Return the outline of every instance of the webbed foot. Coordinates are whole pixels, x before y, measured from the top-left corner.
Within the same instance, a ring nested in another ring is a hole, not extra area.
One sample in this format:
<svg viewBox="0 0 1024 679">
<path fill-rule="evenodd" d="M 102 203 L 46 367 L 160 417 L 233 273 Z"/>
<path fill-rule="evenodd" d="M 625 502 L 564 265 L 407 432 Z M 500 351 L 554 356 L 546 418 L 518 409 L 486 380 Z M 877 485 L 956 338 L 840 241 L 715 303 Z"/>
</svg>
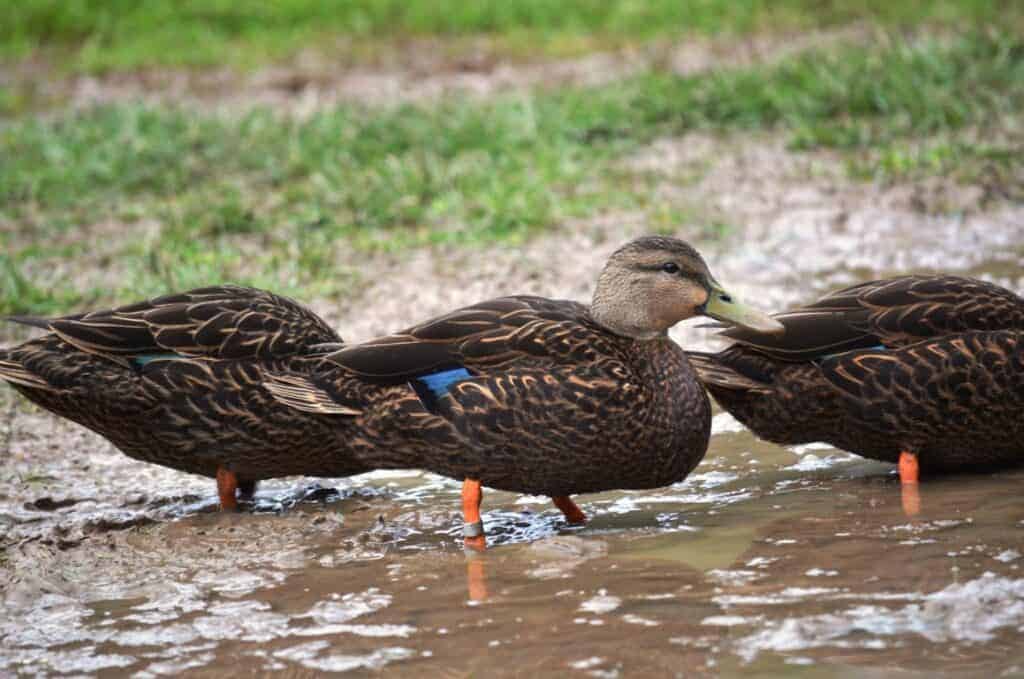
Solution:
<svg viewBox="0 0 1024 679">
<path fill-rule="evenodd" d="M 552 500 L 554 504 L 563 514 L 569 524 L 574 525 L 584 524 L 587 520 L 586 516 L 582 511 L 569 496 L 553 496 Z"/>
</svg>

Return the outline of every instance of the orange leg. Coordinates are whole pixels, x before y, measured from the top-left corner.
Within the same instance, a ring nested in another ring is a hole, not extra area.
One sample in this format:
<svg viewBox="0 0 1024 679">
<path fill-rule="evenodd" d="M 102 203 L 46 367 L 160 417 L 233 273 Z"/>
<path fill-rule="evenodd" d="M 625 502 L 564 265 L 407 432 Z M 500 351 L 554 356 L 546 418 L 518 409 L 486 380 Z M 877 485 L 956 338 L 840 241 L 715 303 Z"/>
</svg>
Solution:
<svg viewBox="0 0 1024 679">
<path fill-rule="evenodd" d="M 487 544 L 480 513 L 480 508 L 482 501 L 482 492 L 480 480 L 464 479 L 462 490 L 462 504 L 464 519 L 464 546 L 476 550 L 484 550 Z"/>
<path fill-rule="evenodd" d="M 569 524 L 576 525 L 586 523 L 586 516 L 582 511 L 569 496 L 556 496 L 551 498 L 554 504 L 565 516 Z"/>
<path fill-rule="evenodd" d="M 487 588 L 484 567 L 484 556 L 474 554 L 468 557 L 467 566 L 467 576 L 468 596 L 471 601 L 482 602 L 486 600 L 489 596 Z"/>
<path fill-rule="evenodd" d="M 219 496 L 222 510 L 237 510 L 237 505 L 236 492 L 238 488 L 238 481 L 236 475 L 231 471 L 222 466 L 218 467 L 216 476 Z"/>
<path fill-rule="evenodd" d="M 900 479 L 902 484 L 916 484 L 919 480 L 919 466 L 916 454 L 908 451 L 904 451 L 900 453 L 899 462 L 899 469 Z"/>
<path fill-rule="evenodd" d="M 919 476 L 919 466 L 916 454 L 904 450 L 900 455 L 899 462 L 899 471 L 901 483 L 902 503 L 904 513 L 909 516 L 917 515 L 920 511 L 921 504 L 918 486 Z"/>
</svg>

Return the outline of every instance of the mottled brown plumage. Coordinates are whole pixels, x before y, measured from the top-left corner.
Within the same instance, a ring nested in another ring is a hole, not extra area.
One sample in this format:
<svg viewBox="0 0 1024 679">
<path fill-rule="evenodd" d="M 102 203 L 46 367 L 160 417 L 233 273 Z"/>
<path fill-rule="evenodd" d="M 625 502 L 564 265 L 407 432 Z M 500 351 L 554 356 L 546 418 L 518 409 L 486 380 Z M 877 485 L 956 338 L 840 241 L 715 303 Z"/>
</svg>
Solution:
<svg viewBox="0 0 1024 679">
<path fill-rule="evenodd" d="M 602 271 L 591 308 L 575 302 L 524 296 L 495 299 L 462 309 L 383 338 L 345 348 L 325 358 L 312 372 L 274 371 L 267 385 L 282 401 L 308 413 L 335 413 L 338 429 L 353 427 L 350 443 L 354 456 L 377 467 L 418 467 L 456 478 L 476 479 L 489 486 L 526 493 L 557 496 L 619 488 L 650 488 L 680 481 L 703 457 L 709 433 L 708 402 L 681 350 L 667 338 L 666 329 L 682 319 L 704 312 L 711 296 L 723 295 L 699 255 L 688 245 L 674 239 L 650 237 L 633 241 L 616 252 Z M 420 383 L 423 376 L 452 369 L 466 372 L 441 394 L 432 393 Z"/>
<path fill-rule="evenodd" d="M 51 330 L 48 334 L 0 352 L 0 376 L 38 405 L 96 431 L 133 458 L 213 478 L 221 466 L 234 472 L 242 489 L 250 489 L 256 480 L 298 473 L 323 476 L 343 476 L 368 470 L 342 453 L 335 429 L 320 418 L 297 412 L 274 399 L 262 386 L 264 369 L 295 369 L 342 346 L 341 338 L 315 314 L 291 300 L 263 291 L 233 286 L 221 286 L 168 296 L 111 310 L 48 320 L 22 318 L 21 322 Z"/>
<path fill-rule="evenodd" d="M 491 487 L 533 494 L 556 496 L 618 488 L 646 488 L 667 485 L 684 477 L 703 456 L 709 431 L 707 400 L 681 350 L 667 337 L 641 341 L 615 335 L 596 324 L 583 304 L 526 296 L 502 298 L 471 306 L 387 337 L 340 350 L 326 358 L 311 372 L 274 371 L 267 384 L 283 401 L 306 413 L 343 409 L 334 420 L 340 429 L 352 429 L 349 443 L 355 457 L 379 468 L 421 468 L 455 478 L 474 478 Z M 409 385 L 422 375 L 454 367 L 466 368 L 470 376 L 453 384 L 445 396 L 437 397 Z"/>
<path fill-rule="evenodd" d="M 1024 402 L 1024 300 L 1008 290 L 976 279 L 943 276 L 908 276 L 866 283 L 835 292 L 812 304 L 775 316 L 787 329 L 782 337 L 768 337 L 737 328 L 722 333 L 738 343 L 717 354 L 690 352 L 691 360 L 712 395 L 720 404 L 762 438 L 787 445 L 821 440 L 866 457 L 895 463 L 903 451 L 917 455 L 922 471 L 979 470 L 1024 463 L 1024 420 L 1019 416 Z"/>
<path fill-rule="evenodd" d="M 770 331 L 774 322 L 735 303 L 719 286 L 700 257 L 687 243 L 651 236 L 631 242 L 611 256 L 600 277 L 592 305 L 533 297 L 505 297 L 467 307 L 383 338 L 349 347 L 313 313 L 289 300 L 256 290 L 228 287 L 200 290 L 108 311 L 32 323 L 52 332 L 0 354 L 0 376 L 39 404 L 101 433 L 130 456 L 217 479 L 226 505 L 231 505 L 235 487 L 282 475 L 342 476 L 379 468 L 421 468 L 478 484 L 465 502 L 470 511 L 479 505 L 479 483 L 511 491 L 551 495 L 572 519 L 583 516 L 566 496 L 615 488 L 651 488 L 682 480 L 704 455 L 709 435 L 709 402 L 682 350 L 667 337 L 667 329 L 682 319 L 701 314 L 732 318 Z"/>
<path fill-rule="evenodd" d="M 705 454 L 710 430 L 709 403 L 681 349 L 667 338 L 667 329 L 681 320 L 700 314 L 736 320 L 766 331 L 781 330 L 781 325 L 734 302 L 712 277 L 702 259 L 690 246 L 676 239 L 649 237 L 630 242 L 613 254 L 600 275 L 591 306 L 536 297 L 506 297 L 477 304 L 365 344 L 345 348 L 323 359 L 312 372 L 270 371 L 267 388 L 296 410 L 333 416 L 348 440 L 354 457 L 376 467 L 417 467 L 464 480 L 463 501 L 468 546 L 482 547 L 482 526 L 479 521 L 480 484 L 520 492 L 549 495 L 572 522 L 584 517 L 567 496 L 616 488 L 652 488 L 682 480 Z M 449 376 L 442 389 L 429 382 L 440 375 Z"/>
</svg>

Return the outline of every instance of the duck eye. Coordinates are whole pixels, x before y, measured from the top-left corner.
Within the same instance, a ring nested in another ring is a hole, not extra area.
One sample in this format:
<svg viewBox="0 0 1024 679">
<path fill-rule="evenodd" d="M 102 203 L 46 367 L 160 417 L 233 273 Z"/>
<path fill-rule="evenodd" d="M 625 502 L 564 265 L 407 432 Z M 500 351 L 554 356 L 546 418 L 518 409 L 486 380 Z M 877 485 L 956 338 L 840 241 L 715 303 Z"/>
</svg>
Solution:
<svg viewBox="0 0 1024 679">
<path fill-rule="evenodd" d="M 672 262 L 668 262 L 663 264 L 661 268 L 664 272 L 671 274 L 675 274 L 679 273 L 680 269 L 676 263 Z"/>
</svg>

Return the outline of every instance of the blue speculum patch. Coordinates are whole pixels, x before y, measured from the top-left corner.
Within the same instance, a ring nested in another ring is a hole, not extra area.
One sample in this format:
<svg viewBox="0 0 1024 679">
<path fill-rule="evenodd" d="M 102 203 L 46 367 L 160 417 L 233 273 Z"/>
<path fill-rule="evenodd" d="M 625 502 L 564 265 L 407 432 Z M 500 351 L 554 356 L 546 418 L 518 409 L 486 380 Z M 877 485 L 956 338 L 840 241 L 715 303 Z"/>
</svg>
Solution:
<svg viewBox="0 0 1024 679">
<path fill-rule="evenodd" d="M 433 394 L 437 398 L 443 397 L 452 385 L 458 382 L 473 377 L 467 369 L 459 367 L 417 377 L 416 380 L 428 388 Z"/>
<path fill-rule="evenodd" d="M 173 352 L 144 354 L 133 357 L 133 361 L 139 366 L 144 366 L 151 362 L 159 360 L 171 360 L 183 358 L 182 356 Z"/>
</svg>

